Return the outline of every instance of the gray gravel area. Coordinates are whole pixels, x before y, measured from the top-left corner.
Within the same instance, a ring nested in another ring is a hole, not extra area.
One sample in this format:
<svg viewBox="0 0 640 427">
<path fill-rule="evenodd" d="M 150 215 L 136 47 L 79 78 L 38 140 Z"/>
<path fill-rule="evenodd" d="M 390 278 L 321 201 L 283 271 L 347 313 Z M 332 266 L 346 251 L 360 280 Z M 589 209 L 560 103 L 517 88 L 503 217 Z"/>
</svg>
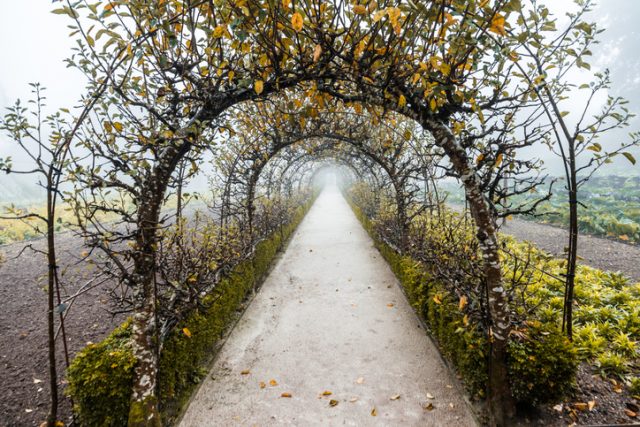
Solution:
<svg viewBox="0 0 640 427">
<path fill-rule="evenodd" d="M 623 243 L 600 237 L 579 235 L 578 252 L 579 256 L 583 259 L 579 262 L 607 271 L 620 271 L 635 281 L 640 281 L 640 246 Z M 503 233 L 512 235 L 520 240 L 530 241 L 538 247 L 556 256 L 562 256 L 568 243 L 568 231 L 557 227 L 516 218 L 507 222 L 502 228 Z"/>
</svg>

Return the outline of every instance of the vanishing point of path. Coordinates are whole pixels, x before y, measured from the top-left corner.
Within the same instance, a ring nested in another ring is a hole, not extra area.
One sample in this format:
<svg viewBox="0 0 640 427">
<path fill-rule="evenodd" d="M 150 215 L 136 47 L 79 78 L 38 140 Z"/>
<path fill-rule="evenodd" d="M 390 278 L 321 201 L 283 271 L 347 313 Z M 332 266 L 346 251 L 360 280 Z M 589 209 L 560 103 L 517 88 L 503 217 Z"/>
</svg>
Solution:
<svg viewBox="0 0 640 427">
<path fill-rule="evenodd" d="M 475 421 L 451 373 L 444 365 L 434 345 L 426 335 L 400 289 L 393 274 L 337 189 L 329 187 L 323 191 L 298 229 L 286 250 L 222 348 L 211 370 L 195 395 L 181 422 L 181 426 L 351 425 L 356 426 L 475 426 Z"/>
</svg>

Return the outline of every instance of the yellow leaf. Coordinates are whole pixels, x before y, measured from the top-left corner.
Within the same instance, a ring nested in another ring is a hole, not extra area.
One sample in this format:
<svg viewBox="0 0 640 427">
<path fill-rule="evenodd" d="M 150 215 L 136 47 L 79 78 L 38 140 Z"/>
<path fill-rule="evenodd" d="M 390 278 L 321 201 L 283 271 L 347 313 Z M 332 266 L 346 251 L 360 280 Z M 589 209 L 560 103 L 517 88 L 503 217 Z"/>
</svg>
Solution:
<svg viewBox="0 0 640 427">
<path fill-rule="evenodd" d="M 484 154 L 480 154 L 476 160 L 476 164 L 479 164 L 483 160 L 485 156 Z"/>
<path fill-rule="evenodd" d="M 223 37 L 224 34 L 226 29 L 224 25 L 219 25 L 217 26 L 216 26 L 213 32 L 213 37 L 217 39 Z"/>
<path fill-rule="evenodd" d="M 367 9 L 364 5 L 358 4 L 359 5 L 355 5 L 353 9 L 354 13 L 359 15 L 363 15 L 367 13 Z"/>
<path fill-rule="evenodd" d="M 465 315 L 463 318 L 463 322 L 464 326 L 468 326 L 469 322 L 469 318 L 468 315 Z"/>
<path fill-rule="evenodd" d="M 619 238 L 620 239 L 624 241 L 628 241 L 629 239 L 629 237 L 627 235 L 623 234 L 624 235 L 620 235 Z"/>
<path fill-rule="evenodd" d="M 257 80 L 254 84 L 254 88 L 255 92 L 259 95 L 263 92 L 264 88 L 264 82 L 261 80 Z"/>
<path fill-rule="evenodd" d="M 433 301 L 437 304 L 441 304 L 442 302 L 441 297 L 439 295 L 435 295 L 433 298 Z"/>
<path fill-rule="evenodd" d="M 321 394 L 324 396 L 328 396 L 332 395 L 332 392 L 327 390 L 326 390 Z"/>
<path fill-rule="evenodd" d="M 498 167 L 501 165 L 501 164 L 503 160 L 503 154 L 501 153 L 496 157 L 495 166 Z"/>
<path fill-rule="evenodd" d="M 339 402 L 337 400 L 333 399 L 332 398 L 329 402 L 329 406 L 333 407 L 337 406 Z"/>
<path fill-rule="evenodd" d="M 373 417 L 377 416 L 377 409 L 374 407 L 371 411 L 371 416 L 375 416 Z"/>
<path fill-rule="evenodd" d="M 496 14 L 493 18 L 490 26 L 489 31 L 493 32 L 502 36 L 506 36 L 505 25 L 505 17 L 499 14 Z"/>
<path fill-rule="evenodd" d="M 122 132 L 123 128 L 123 127 L 122 123 L 118 122 L 113 122 L 113 126 L 118 132 Z"/>
<path fill-rule="evenodd" d="M 296 12 L 297 13 L 294 13 L 291 19 L 291 23 L 293 28 L 296 32 L 300 32 L 302 30 L 303 26 L 303 19 L 300 13 Z"/>
<path fill-rule="evenodd" d="M 104 8 L 104 11 L 108 11 L 113 9 L 115 5 L 112 3 L 107 4 Z"/>
<path fill-rule="evenodd" d="M 250 370 L 246 369 L 247 370 L 242 370 L 241 373 L 241 375 L 248 375 L 250 374 Z"/>
<path fill-rule="evenodd" d="M 437 109 L 437 103 L 434 97 L 430 101 L 430 108 L 433 112 L 434 111 Z"/>
<path fill-rule="evenodd" d="M 113 128 L 110 122 L 106 121 L 104 121 L 103 124 L 104 129 L 109 133 L 111 133 L 113 129 Z"/>
<path fill-rule="evenodd" d="M 269 385 L 273 386 L 277 386 L 278 384 L 276 380 L 275 379 L 271 379 L 269 382 Z"/>
<path fill-rule="evenodd" d="M 399 395 L 401 394 L 397 394 L 392 396 L 391 395 L 390 400 L 396 400 L 400 399 L 401 396 Z"/>
<path fill-rule="evenodd" d="M 291 0 L 282 0 L 282 4 L 284 9 L 289 9 L 289 8 L 291 4 Z"/>
<path fill-rule="evenodd" d="M 265 383 L 261 381 L 259 384 L 259 387 L 262 389 L 266 388 L 266 383 Z"/>
<path fill-rule="evenodd" d="M 407 104 L 405 96 L 401 94 L 398 99 L 398 107 L 402 108 L 403 107 Z"/>
<path fill-rule="evenodd" d="M 322 52 L 322 48 L 321 45 L 317 44 L 314 49 L 313 59 L 314 63 L 318 61 L 320 57 Z"/>
<path fill-rule="evenodd" d="M 285 392 L 281 394 L 281 397 L 286 398 L 291 398 L 292 396 L 292 394 L 287 392 Z"/>
<path fill-rule="evenodd" d="M 376 22 L 377 22 L 385 16 L 387 12 L 385 9 L 384 9 L 376 12 L 373 17 L 373 21 Z"/>
<path fill-rule="evenodd" d="M 468 301 L 467 297 L 464 295 L 460 297 L 459 304 L 459 310 L 463 310 L 466 305 L 467 305 Z"/>
<path fill-rule="evenodd" d="M 184 334 L 185 335 L 190 338 L 191 338 L 192 335 L 190 330 L 189 329 L 185 327 L 185 328 L 182 329 L 182 330 Z"/>
</svg>

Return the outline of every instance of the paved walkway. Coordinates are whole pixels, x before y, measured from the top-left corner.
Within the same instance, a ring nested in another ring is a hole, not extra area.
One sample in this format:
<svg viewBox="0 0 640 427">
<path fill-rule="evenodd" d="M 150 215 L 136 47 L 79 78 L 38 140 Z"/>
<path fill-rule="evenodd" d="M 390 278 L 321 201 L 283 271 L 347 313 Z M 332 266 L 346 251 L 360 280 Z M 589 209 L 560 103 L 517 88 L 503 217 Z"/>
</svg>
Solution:
<svg viewBox="0 0 640 427">
<path fill-rule="evenodd" d="M 475 422 L 450 373 L 444 366 L 436 349 L 426 335 L 402 293 L 395 278 L 339 192 L 334 188 L 327 188 L 320 196 L 298 229 L 288 247 L 223 347 L 211 371 L 196 394 L 181 422 L 180 426 L 268 426 L 272 425 L 321 426 L 341 425 L 364 426 L 474 426 Z"/>
</svg>

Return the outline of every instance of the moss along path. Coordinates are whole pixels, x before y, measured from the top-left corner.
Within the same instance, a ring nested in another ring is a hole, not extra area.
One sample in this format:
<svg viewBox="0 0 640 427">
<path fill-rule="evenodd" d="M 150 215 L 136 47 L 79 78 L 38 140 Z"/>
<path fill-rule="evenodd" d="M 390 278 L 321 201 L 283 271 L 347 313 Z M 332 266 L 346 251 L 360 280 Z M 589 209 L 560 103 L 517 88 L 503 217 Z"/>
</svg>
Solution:
<svg viewBox="0 0 640 427">
<path fill-rule="evenodd" d="M 210 372 L 195 395 L 181 422 L 181 426 L 232 425 L 395 425 L 438 426 L 442 425 L 473 426 L 475 422 L 453 376 L 443 363 L 435 347 L 426 335 L 400 289 L 394 276 L 338 191 L 330 187 L 323 191 L 295 234 L 286 250 L 222 348 Z"/>
</svg>

